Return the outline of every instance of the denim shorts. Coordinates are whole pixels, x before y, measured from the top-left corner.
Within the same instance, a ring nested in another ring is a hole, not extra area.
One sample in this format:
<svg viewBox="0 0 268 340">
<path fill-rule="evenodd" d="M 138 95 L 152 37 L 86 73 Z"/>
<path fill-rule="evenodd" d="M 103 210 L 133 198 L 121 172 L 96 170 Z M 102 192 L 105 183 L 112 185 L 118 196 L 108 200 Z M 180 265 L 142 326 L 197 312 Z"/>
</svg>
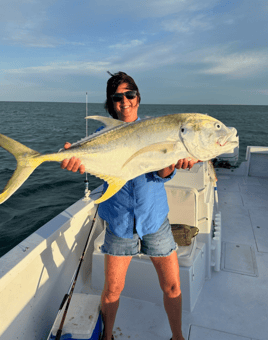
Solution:
<svg viewBox="0 0 268 340">
<path fill-rule="evenodd" d="M 151 257 L 162 257 L 169 256 L 173 251 L 177 249 L 177 245 L 174 240 L 168 218 L 166 217 L 163 223 L 157 232 L 150 234 L 144 235 L 142 241 L 138 236 L 137 232 L 134 232 L 133 239 L 129 238 L 122 238 L 117 236 L 112 233 L 109 227 L 108 223 L 106 223 L 106 230 L 104 243 L 101 247 L 101 252 L 107 254 L 117 256 L 130 256 L 142 254 L 147 255 Z"/>
</svg>

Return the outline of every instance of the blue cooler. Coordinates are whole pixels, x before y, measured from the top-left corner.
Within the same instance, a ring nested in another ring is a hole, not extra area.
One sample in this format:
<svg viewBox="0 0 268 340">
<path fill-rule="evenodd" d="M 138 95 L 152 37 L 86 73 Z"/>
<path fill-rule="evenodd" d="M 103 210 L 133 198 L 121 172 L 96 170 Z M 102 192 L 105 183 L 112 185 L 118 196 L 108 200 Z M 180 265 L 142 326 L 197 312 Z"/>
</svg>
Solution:
<svg viewBox="0 0 268 340">
<path fill-rule="evenodd" d="M 99 340 L 99 338 L 103 328 L 102 320 L 100 310 L 100 301 L 101 297 L 96 295 L 82 294 L 73 294 L 63 328 L 61 338 L 63 340 Z M 65 309 L 65 304 L 55 323 L 53 326 L 51 335 L 50 340 L 55 339 L 62 317 L 63 313 Z"/>
</svg>

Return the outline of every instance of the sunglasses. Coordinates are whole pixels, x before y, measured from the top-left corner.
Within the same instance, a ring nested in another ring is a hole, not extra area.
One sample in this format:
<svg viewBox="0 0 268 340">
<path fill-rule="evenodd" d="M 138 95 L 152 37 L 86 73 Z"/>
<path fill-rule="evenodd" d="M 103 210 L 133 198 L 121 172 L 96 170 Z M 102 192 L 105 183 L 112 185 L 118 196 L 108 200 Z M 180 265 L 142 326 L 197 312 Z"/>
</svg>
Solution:
<svg viewBox="0 0 268 340">
<path fill-rule="evenodd" d="M 114 103 L 115 102 L 120 102 L 123 98 L 124 95 L 127 99 L 132 99 L 136 98 L 137 94 L 137 91 L 133 91 L 135 90 L 131 91 L 127 91 L 123 93 L 116 93 L 111 96 Z"/>
</svg>

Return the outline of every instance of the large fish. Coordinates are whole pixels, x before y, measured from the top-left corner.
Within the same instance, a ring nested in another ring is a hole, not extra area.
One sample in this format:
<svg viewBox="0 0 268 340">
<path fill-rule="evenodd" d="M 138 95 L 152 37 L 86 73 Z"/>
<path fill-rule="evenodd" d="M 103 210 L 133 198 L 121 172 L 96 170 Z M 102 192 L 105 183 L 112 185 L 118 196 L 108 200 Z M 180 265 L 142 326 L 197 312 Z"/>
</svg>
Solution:
<svg viewBox="0 0 268 340">
<path fill-rule="evenodd" d="M 191 158 L 204 161 L 209 160 L 236 147 L 238 142 L 231 141 L 237 132 L 234 128 L 229 128 L 219 121 L 207 115 L 194 113 L 174 114 L 127 123 L 102 116 L 90 116 L 86 118 L 100 121 L 105 125 L 104 129 L 85 138 L 75 143 L 67 150 L 62 149 L 57 153 L 43 155 L 0 133 L 0 145 L 15 156 L 17 163 L 17 168 L 0 196 L 0 204 L 7 200 L 24 182 L 41 163 L 48 161 L 55 161 L 60 162 L 67 158 L 75 157 L 80 158 L 87 172 L 104 180 L 110 185 L 102 197 L 98 199 L 96 203 L 103 202 L 120 190 L 127 181 L 145 173 L 156 171 L 176 163 L 179 159 L 191 157 Z"/>
</svg>

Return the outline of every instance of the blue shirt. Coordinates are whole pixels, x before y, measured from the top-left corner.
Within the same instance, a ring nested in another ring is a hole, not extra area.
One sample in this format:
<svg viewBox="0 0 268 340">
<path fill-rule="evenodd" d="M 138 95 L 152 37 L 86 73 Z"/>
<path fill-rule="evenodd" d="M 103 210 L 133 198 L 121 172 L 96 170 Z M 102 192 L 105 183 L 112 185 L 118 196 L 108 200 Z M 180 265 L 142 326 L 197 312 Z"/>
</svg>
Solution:
<svg viewBox="0 0 268 340">
<path fill-rule="evenodd" d="M 134 218 L 135 220 L 135 228 L 141 240 L 143 235 L 154 233 L 158 230 L 164 221 L 169 211 L 164 183 L 172 178 L 175 174 L 175 170 L 169 177 L 165 178 L 158 177 L 157 172 L 148 173 L 141 175 L 129 181 L 114 195 L 109 199 L 99 204 L 98 212 L 100 217 L 106 221 L 109 225 L 110 230 L 117 236 L 123 238 L 133 238 L 134 224 Z M 106 190 L 108 185 L 105 181 L 104 186 L 104 190 Z"/>
<path fill-rule="evenodd" d="M 158 230 L 164 221 L 169 211 L 166 193 L 164 183 L 169 180 L 175 175 L 176 170 L 168 178 L 161 178 L 156 172 L 157 171 L 141 175 L 129 181 L 114 195 L 109 199 L 99 204 L 98 212 L 100 217 L 106 221 L 109 225 L 110 230 L 117 236 L 123 238 L 133 238 L 134 226 L 140 238 L 142 239 L 143 235 L 154 233 Z M 105 181 L 104 186 L 104 191 L 107 189 L 108 185 Z M 97 131 L 101 131 L 100 127 Z"/>
</svg>

